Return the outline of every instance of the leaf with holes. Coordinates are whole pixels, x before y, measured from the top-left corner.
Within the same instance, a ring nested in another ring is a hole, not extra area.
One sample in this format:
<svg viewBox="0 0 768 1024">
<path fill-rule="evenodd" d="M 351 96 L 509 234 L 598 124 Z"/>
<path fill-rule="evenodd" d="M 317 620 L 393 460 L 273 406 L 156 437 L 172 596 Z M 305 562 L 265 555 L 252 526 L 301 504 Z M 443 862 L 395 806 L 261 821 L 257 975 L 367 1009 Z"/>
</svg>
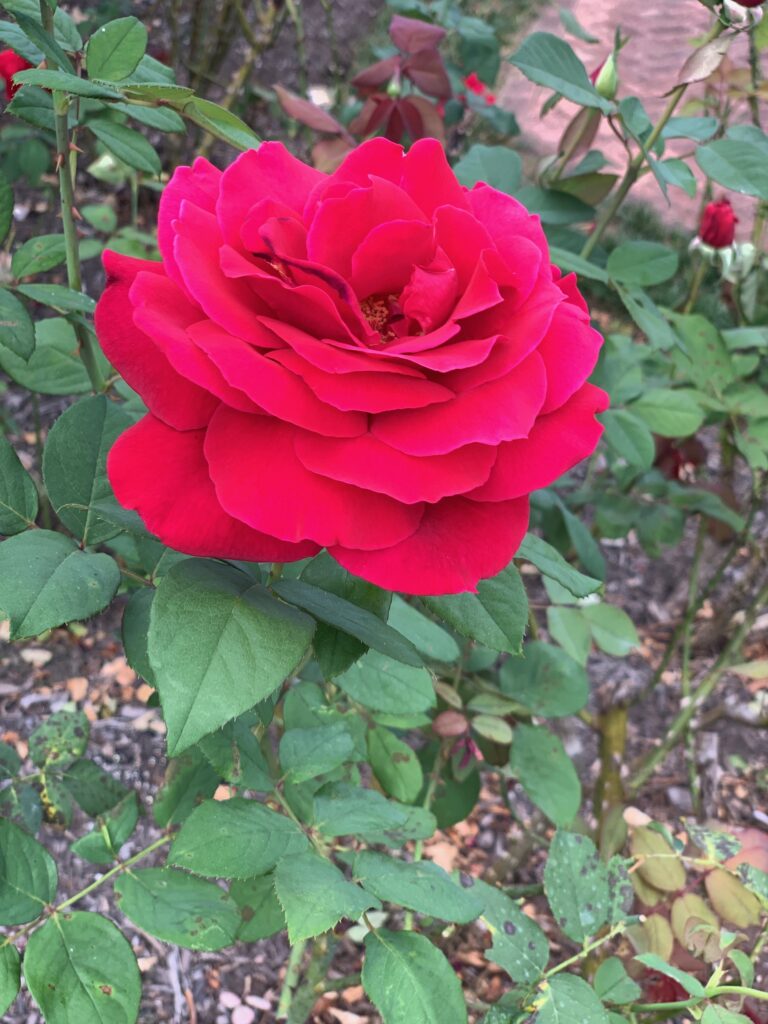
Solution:
<svg viewBox="0 0 768 1024">
<path fill-rule="evenodd" d="M 551 844 L 544 874 L 545 891 L 553 914 L 558 924 L 567 936 L 577 942 L 583 942 L 595 934 L 608 919 L 610 906 L 610 897 L 607 871 L 593 843 L 584 835 L 558 830 Z"/>
</svg>

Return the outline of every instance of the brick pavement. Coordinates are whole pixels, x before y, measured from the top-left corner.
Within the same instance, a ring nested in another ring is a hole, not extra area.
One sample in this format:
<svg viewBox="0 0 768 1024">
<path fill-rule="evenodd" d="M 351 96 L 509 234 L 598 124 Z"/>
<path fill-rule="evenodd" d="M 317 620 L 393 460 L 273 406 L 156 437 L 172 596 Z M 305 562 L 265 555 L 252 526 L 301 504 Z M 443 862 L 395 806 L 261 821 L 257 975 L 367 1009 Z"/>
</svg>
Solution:
<svg viewBox="0 0 768 1024">
<path fill-rule="evenodd" d="M 619 57 L 620 85 L 619 97 L 635 94 L 642 100 L 651 118 L 655 119 L 666 104 L 664 94 L 674 85 L 679 71 L 692 49 L 692 40 L 708 30 L 712 15 L 698 0 L 552 0 L 530 26 L 527 32 L 548 31 L 567 39 L 589 70 L 598 65 L 611 47 L 615 29 L 620 26 L 623 35 L 631 37 Z M 542 120 L 538 112 L 549 91 L 531 85 L 515 68 L 511 67 L 500 90 L 500 102 L 515 112 L 523 134 L 519 145 L 540 154 L 555 153 L 562 132 L 576 109 L 572 103 L 562 102 Z M 680 189 L 671 189 L 672 207 L 668 206 L 655 182 L 648 174 L 633 189 L 632 196 L 652 203 L 662 217 L 684 225 L 695 225 L 700 202 L 701 182 L 696 199 L 691 201 Z M 604 123 L 593 147 L 602 149 L 613 165 L 608 170 L 622 172 L 627 162 L 623 147 Z M 600 40 L 600 44 L 587 44 L 565 34 L 558 12 L 560 6 L 569 6 L 585 30 Z M 755 201 L 738 195 L 734 200 L 741 222 L 740 235 L 748 237 Z M 732 45 L 729 57 L 740 67 L 747 66 L 747 44 L 742 36 Z M 676 142 L 667 146 L 667 155 L 683 155 L 691 152 L 692 143 Z M 688 94 L 694 97 L 701 92 L 700 87 L 692 87 Z M 695 160 L 688 163 L 697 172 Z"/>
</svg>

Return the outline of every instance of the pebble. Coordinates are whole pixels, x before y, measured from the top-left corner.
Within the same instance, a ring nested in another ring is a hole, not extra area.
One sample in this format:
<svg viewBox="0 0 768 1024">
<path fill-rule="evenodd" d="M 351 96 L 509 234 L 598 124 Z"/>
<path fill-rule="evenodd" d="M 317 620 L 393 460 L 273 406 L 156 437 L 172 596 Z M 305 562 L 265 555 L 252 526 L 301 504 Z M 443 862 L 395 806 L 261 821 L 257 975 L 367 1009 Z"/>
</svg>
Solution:
<svg viewBox="0 0 768 1024">
<path fill-rule="evenodd" d="M 256 1018 L 255 1011 L 246 1005 L 240 1005 L 233 1011 L 231 1019 L 233 1024 L 253 1024 Z"/>
</svg>

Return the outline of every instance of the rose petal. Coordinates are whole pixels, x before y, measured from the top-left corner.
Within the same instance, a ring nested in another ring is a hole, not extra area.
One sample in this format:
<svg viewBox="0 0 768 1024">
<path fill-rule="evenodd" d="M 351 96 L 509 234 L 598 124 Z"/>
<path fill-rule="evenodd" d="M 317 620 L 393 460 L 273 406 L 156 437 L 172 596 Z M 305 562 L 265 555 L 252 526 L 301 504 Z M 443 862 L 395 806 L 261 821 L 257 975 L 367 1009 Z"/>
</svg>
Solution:
<svg viewBox="0 0 768 1024">
<path fill-rule="evenodd" d="M 290 425 L 267 417 L 244 415 L 221 406 L 212 419 L 206 434 L 205 452 L 219 501 L 228 512 L 254 528 L 289 541 L 312 540 L 321 545 L 342 544 L 364 549 L 383 547 L 396 543 L 413 533 L 420 522 L 424 506 L 401 504 L 386 496 L 334 481 L 308 471 L 295 454 L 293 443 L 298 430 Z"/>
<path fill-rule="evenodd" d="M 594 416 L 608 407 L 608 396 L 600 389 L 590 384 L 585 384 L 566 403 L 553 412 L 538 418 L 528 438 L 501 444 L 498 448 L 498 457 L 487 482 L 467 495 L 479 501 L 501 501 L 527 494 L 551 484 L 594 451 L 604 428 Z"/>
<path fill-rule="evenodd" d="M 133 321 L 133 306 L 129 298 L 129 290 L 139 272 L 150 272 L 165 281 L 162 264 L 132 258 L 106 250 L 102 257 L 107 276 L 107 286 L 100 299 L 95 312 L 96 332 L 105 355 L 126 381 L 142 398 L 150 410 L 167 424 L 183 430 L 202 427 L 208 422 L 218 402 L 213 396 L 178 374 L 151 338 L 136 327 Z"/>
<path fill-rule="evenodd" d="M 229 334 L 210 321 L 203 321 L 189 327 L 189 335 L 221 372 L 226 381 L 237 386 L 263 411 L 299 426 L 333 436 L 347 437 L 362 434 L 367 430 L 367 417 L 361 413 L 343 412 L 322 401 L 302 379 L 268 356 Z"/>
<path fill-rule="evenodd" d="M 214 213 L 219 190 L 222 173 L 204 158 L 200 157 L 194 161 L 192 167 L 184 166 L 177 168 L 162 193 L 158 213 L 158 246 L 162 255 L 167 275 L 185 290 L 185 286 L 174 257 L 175 221 L 178 217 L 182 203 L 188 202 L 210 213 Z"/>
<path fill-rule="evenodd" d="M 304 433 L 296 437 L 295 451 L 307 469 L 327 477 L 385 494 L 405 503 L 434 502 L 450 495 L 460 494 L 470 490 L 486 480 L 496 457 L 496 449 L 490 446 L 471 444 L 444 455 L 416 457 L 400 452 L 369 434 L 351 440 L 326 438 L 313 434 Z"/>
<path fill-rule="evenodd" d="M 384 413 L 372 419 L 371 432 L 380 439 L 401 451 L 414 455 L 444 454 L 472 442 L 495 445 L 500 442 L 527 436 L 542 405 L 546 391 L 546 376 L 543 360 L 534 352 L 521 364 L 504 377 L 460 394 L 452 401 L 422 409 Z"/>
<path fill-rule="evenodd" d="M 470 208 L 466 190 L 458 181 L 448 162 L 444 149 L 440 142 L 433 138 L 424 138 L 415 142 L 404 157 L 401 183 L 403 188 L 430 218 L 438 207 L 449 205 L 465 210 Z"/>
<path fill-rule="evenodd" d="M 546 400 L 542 408 L 542 414 L 548 413 L 559 407 L 578 390 L 594 369 L 603 341 L 602 335 L 584 320 L 580 309 L 564 302 L 557 308 L 549 329 L 537 350 L 545 361 L 548 381 Z"/>
<path fill-rule="evenodd" d="M 508 565 L 520 545 L 528 527 L 529 505 L 527 498 L 495 503 L 472 502 L 462 497 L 454 497 L 427 506 L 419 529 L 407 539 L 386 549 L 374 551 L 357 551 L 338 546 L 329 548 L 329 553 L 347 570 L 381 587 L 411 594 L 442 594 L 475 591 L 480 580 L 496 575 Z"/>
<path fill-rule="evenodd" d="M 376 294 L 399 293 L 408 282 L 414 265 L 431 263 L 434 253 L 434 243 L 432 226 L 420 221 L 393 220 L 374 228 L 361 242 L 352 255 L 351 268 L 351 283 L 358 297 L 363 298 Z M 402 258 L 404 253 L 408 254 L 406 259 Z"/>
<path fill-rule="evenodd" d="M 203 452 L 204 430 L 176 431 L 149 414 L 121 435 L 111 450 L 108 459 L 108 475 L 118 501 L 125 507 L 137 511 L 151 532 L 172 548 L 190 555 L 268 561 L 290 561 L 314 555 L 319 548 L 312 543 L 290 544 L 254 530 L 226 514 L 218 504 Z"/>
</svg>

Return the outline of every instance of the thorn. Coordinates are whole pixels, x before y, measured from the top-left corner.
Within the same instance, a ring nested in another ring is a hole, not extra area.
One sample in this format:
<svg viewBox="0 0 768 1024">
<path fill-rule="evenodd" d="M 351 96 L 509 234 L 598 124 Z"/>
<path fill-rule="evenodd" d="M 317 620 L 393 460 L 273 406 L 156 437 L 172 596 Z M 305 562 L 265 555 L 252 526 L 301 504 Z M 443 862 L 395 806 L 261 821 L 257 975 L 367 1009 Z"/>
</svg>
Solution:
<svg viewBox="0 0 768 1024">
<path fill-rule="evenodd" d="M 81 222 L 84 220 L 78 209 L 74 206 L 71 207 L 71 212 L 74 219 Z"/>
<path fill-rule="evenodd" d="M 58 172 L 63 167 L 65 156 L 61 153 L 57 153 L 55 160 L 55 170 Z"/>
<path fill-rule="evenodd" d="M 70 152 L 75 152 L 79 154 L 83 154 L 84 150 L 77 146 L 74 142 L 70 141 L 68 147 Z"/>
</svg>

